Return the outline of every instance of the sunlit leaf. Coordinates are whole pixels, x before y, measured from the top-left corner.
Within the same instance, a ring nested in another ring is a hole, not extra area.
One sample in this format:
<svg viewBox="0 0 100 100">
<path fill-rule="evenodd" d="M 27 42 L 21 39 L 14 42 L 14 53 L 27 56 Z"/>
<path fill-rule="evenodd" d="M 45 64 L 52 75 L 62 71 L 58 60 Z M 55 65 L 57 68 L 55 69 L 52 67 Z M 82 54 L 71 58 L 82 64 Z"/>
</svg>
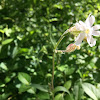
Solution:
<svg viewBox="0 0 100 100">
<path fill-rule="evenodd" d="M 3 41 L 2 40 L 2 45 L 5 45 L 10 43 L 14 40 L 12 39 L 7 39 Z"/>
<path fill-rule="evenodd" d="M 5 63 L 2 62 L 0 65 L 0 69 L 1 67 L 2 69 L 7 71 L 8 69 Z"/>
<path fill-rule="evenodd" d="M 100 90 L 98 89 L 93 85 L 89 83 L 83 83 L 82 86 L 84 90 L 85 93 L 93 99 L 96 100 L 100 99 Z"/>
<path fill-rule="evenodd" d="M 31 80 L 31 78 L 28 74 L 23 72 L 19 72 L 18 75 L 18 79 L 24 84 L 28 84 L 26 85 L 30 84 Z"/>
<path fill-rule="evenodd" d="M 26 91 L 29 93 L 34 94 L 35 94 L 36 90 L 36 88 L 32 87 Z"/>
</svg>

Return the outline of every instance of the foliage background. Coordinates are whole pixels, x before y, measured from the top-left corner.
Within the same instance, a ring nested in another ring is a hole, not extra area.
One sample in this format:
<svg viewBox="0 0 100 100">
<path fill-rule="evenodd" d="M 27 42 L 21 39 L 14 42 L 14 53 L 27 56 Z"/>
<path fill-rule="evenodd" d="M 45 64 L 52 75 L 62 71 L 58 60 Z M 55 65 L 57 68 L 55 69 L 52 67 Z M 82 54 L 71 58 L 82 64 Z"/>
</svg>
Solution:
<svg viewBox="0 0 100 100">
<path fill-rule="evenodd" d="M 100 4 L 99 0 L 42 0 L 1 0 L 0 3 L 0 100 L 51 100 L 51 91 L 50 93 L 52 70 L 52 55 L 54 46 L 64 31 L 69 28 L 77 21 L 81 20 L 85 21 L 85 20 L 91 12 L 95 16 L 96 20 L 95 24 L 100 24 Z M 81 49 L 72 53 L 60 54 L 56 54 L 55 61 L 55 74 L 54 87 L 63 86 L 56 88 L 55 100 L 98 100 L 100 99 L 99 92 L 100 94 L 100 77 L 99 79 L 100 73 L 100 38 L 98 37 L 94 39 L 98 40 L 97 41 L 96 46 L 92 47 L 92 48 L 85 42 L 82 43 Z M 59 45 L 59 49 L 65 49 L 68 44 L 74 42 L 74 38 L 72 34 L 69 33 L 63 40 Z M 65 88 L 70 92 L 70 96 L 66 92 Z M 86 91 L 89 85 L 90 87 L 87 93 Z M 64 89 L 61 87 L 65 87 Z"/>
</svg>

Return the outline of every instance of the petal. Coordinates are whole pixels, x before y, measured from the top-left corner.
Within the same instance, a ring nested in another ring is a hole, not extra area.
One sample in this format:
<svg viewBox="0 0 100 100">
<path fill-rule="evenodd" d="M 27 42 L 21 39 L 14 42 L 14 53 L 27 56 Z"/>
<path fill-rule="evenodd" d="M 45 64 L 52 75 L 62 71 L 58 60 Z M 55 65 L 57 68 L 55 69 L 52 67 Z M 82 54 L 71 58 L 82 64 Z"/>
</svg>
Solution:
<svg viewBox="0 0 100 100">
<path fill-rule="evenodd" d="M 92 14 L 89 19 L 90 25 L 91 27 L 93 25 L 95 21 L 95 18 Z"/>
<path fill-rule="evenodd" d="M 99 36 L 100 35 L 100 31 L 93 31 L 92 34 L 94 36 Z"/>
<path fill-rule="evenodd" d="M 79 21 L 80 26 L 82 31 L 86 30 L 86 26 L 84 22 L 83 21 Z"/>
<path fill-rule="evenodd" d="M 81 28 L 79 23 L 75 23 L 75 26 L 77 30 L 80 30 Z"/>
<path fill-rule="evenodd" d="M 80 33 L 75 40 L 76 42 L 75 43 L 76 45 L 80 45 L 85 36 L 85 34 L 84 33 Z"/>
<path fill-rule="evenodd" d="M 72 52 L 76 50 L 77 46 L 76 45 L 71 43 L 71 44 L 68 45 L 66 49 L 66 52 Z"/>
<path fill-rule="evenodd" d="M 91 35 L 87 35 L 87 40 L 88 44 L 92 47 L 95 46 L 96 42 L 96 41 Z"/>
<path fill-rule="evenodd" d="M 89 15 L 86 20 L 85 23 L 87 26 L 90 26 L 90 20 L 89 22 L 90 15 Z"/>
<path fill-rule="evenodd" d="M 92 27 L 94 29 L 92 30 L 96 30 L 100 29 L 100 25 L 96 25 Z"/>
<path fill-rule="evenodd" d="M 93 25 L 95 21 L 95 17 L 94 16 L 90 14 L 86 20 L 85 23 L 87 26 L 92 26 Z"/>
</svg>

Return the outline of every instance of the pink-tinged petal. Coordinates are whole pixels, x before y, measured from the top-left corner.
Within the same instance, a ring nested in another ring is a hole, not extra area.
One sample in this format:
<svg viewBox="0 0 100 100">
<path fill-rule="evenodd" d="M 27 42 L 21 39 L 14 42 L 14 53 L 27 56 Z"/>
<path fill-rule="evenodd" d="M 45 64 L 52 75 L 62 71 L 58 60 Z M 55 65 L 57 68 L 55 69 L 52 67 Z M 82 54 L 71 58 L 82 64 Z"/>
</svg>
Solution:
<svg viewBox="0 0 100 100">
<path fill-rule="evenodd" d="M 85 34 L 84 33 L 80 33 L 75 40 L 76 42 L 75 43 L 76 45 L 80 45 L 85 36 Z"/>
<path fill-rule="evenodd" d="M 100 29 L 100 25 L 96 25 L 92 27 L 94 29 L 92 30 L 96 30 Z"/>
<path fill-rule="evenodd" d="M 95 18 L 92 14 L 89 19 L 90 25 L 91 27 L 93 25 L 95 21 Z"/>
<path fill-rule="evenodd" d="M 66 49 L 66 52 L 72 52 L 76 50 L 77 46 L 74 44 L 72 43 L 68 45 Z"/>
<path fill-rule="evenodd" d="M 96 42 L 96 41 L 91 35 L 87 35 L 87 40 L 88 44 L 92 47 L 95 46 Z"/>
<path fill-rule="evenodd" d="M 100 35 L 100 31 L 93 31 L 92 34 L 94 36 L 99 36 Z"/>
</svg>

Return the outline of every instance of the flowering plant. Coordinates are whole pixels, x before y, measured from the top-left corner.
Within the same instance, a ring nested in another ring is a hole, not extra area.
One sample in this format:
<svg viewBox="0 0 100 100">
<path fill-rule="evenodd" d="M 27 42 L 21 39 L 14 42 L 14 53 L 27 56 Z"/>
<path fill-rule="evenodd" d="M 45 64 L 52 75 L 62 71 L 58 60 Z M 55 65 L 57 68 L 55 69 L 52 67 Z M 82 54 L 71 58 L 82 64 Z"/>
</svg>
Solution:
<svg viewBox="0 0 100 100">
<path fill-rule="evenodd" d="M 74 26 L 66 30 L 60 38 L 57 43 L 54 49 L 53 56 L 53 62 L 52 77 L 52 90 L 54 87 L 53 83 L 54 79 L 54 61 L 55 53 L 59 52 L 63 53 L 61 52 L 72 52 L 76 50 L 76 49 L 79 50 L 80 48 L 80 46 L 83 40 L 86 40 L 90 47 L 92 47 L 96 45 L 96 40 L 92 37 L 95 36 L 99 36 L 100 34 L 100 30 L 99 32 L 100 26 L 100 25 L 97 25 L 93 26 L 93 25 L 95 21 L 95 17 L 94 16 L 90 14 L 86 20 L 85 22 L 81 21 L 80 21 L 76 23 L 75 24 Z M 57 50 L 57 48 L 62 39 L 63 39 L 68 32 L 69 32 L 75 35 L 76 36 L 77 35 L 76 39 L 75 37 L 75 42 L 68 45 L 66 49 L 67 50 Z M 53 96 L 53 100 L 54 100 L 54 94 Z"/>
</svg>

